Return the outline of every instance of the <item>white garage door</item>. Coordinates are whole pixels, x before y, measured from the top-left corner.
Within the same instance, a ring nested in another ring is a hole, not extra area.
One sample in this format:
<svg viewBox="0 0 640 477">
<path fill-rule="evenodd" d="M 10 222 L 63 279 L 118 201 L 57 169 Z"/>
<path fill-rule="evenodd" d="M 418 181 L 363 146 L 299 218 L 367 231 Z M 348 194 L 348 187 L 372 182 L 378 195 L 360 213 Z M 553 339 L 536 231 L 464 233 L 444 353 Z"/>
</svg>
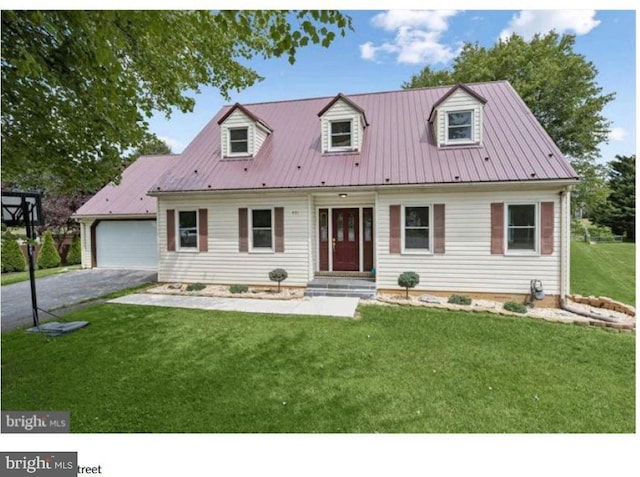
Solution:
<svg viewBox="0 0 640 477">
<path fill-rule="evenodd" d="M 96 228 L 96 242 L 97 266 L 105 268 L 156 269 L 158 265 L 156 220 L 135 221 L 101 221 Z"/>
</svg>

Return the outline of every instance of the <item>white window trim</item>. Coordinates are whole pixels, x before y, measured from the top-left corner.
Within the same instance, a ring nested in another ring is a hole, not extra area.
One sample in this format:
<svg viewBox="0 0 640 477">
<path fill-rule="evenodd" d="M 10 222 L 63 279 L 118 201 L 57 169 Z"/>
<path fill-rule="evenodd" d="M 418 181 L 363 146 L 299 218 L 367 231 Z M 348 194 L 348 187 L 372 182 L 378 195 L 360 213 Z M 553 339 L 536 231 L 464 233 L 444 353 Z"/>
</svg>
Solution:
<svg viewBox="0 0 640 477">
<path fill-rule="evenodd" d="M 470 109 L 467 108 L 463 109 L 447 109 L 443 111 L 445 124 L 444 129 L 444 144 L 450 145 L 459 144 L 475 144 L 476 128 L 475 109 Z M 467 113 L 471 113 L 471 139 L 448 139 L 449 121 L 449 114 L 454 113 Z"/>
<path fill-rule="evenodd" d="M 237 126 L 226 126 L 226 134 L 227 152 L 226 157 L 248 157 L 252 155 L 251 145 L 252 143 L 251 136 L 254 132 L 254 128 L 249 125 L 241 125 Z M 239 130 L 241 129 L 247 129 L 247 152 L 237 152 L 235 153 L 231 152 L 231 130 Z"/>
<path fill-rule="evenodd" d="M 434 231 L 433 224 L 433 204 L 421 202 L 422 203 L 413 203 L 409 202 L 402 205 L 401 210 L 401 254 L 412 255 L 424 255 L 429 256 L 433 255 L 433 235 Z M 429 207 L 429 249 L 419 249 L 405 248 L 405 232 L 406 226 L 405 221 L 406 215 L 405 208 L 408 207 Z"/>
<path fill-rule="evenodd" d="M 343 118 L 334 118 L 327 121 L 327 138 L 328 152 L 338 152 L 353 151 L 358 150 L 358 146 L 355 144 L 354 137 L 354 132 L 355 122 L 353 117 L 347 117 Z M 333 147 L 332 144 L 332 124 L 341 122 L 350 122 L 350 127 L 351 133 L 350 132 L 351 146 Z"/>
<path fill-rule="evenodd" d="M 176 252 L 189 253 L 199 253 L 200 248 L 199 225 L 199 213 L 198 209 L 187 208 L 175 209 L 176 218 L 175 216 L 175 226 L 176 248 Z M 180 239 L 180 212 L 195 212 L 196 218 L 196 247 L 182 247 Z"/>
<path fill-rule="evenodd" d="M 248 230 L 249 238 L 249 253 L 259 253 L 270 254 L 275 253 L 275 226 L 274 207 L 255 207 L 249 209 L 249 226 Z M 271 247 L 268 248 L 264 247 L 254 247 L 253 242 L 253 210 L 269 210 L 271 213 Z"/>
<path fill-rule="evenodd" d="M 541 234 L 540 225 L 540 201 L 522 201 L 512 201 L 504 203 L 504 251 L 505 255 L 522 256 L 540 256 L 540 232 Z M 508 217 L 508 211 L 510 205 L 534 205 L 535 209 L 534 214 L 535 221 L 534 244 L 534 250 L 513 249 L 509 249 L 508 234 L 509 230 Z"/>
</svg>

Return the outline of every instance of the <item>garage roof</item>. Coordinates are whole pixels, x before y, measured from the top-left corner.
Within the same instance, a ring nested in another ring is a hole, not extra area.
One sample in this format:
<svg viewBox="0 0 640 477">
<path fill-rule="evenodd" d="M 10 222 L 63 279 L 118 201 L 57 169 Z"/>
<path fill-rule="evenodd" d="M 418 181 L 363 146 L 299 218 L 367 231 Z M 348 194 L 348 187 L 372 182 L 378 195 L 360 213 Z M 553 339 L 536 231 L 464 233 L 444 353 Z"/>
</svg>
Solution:
<svg viewBox="0 0 640 477">
<path fill-rule="evenodd" d="M 153 155 L 151 156 L 142 156 L 123 171 L 121 182 L 117 185 L 112 183 L 104 187 L 97 193 L 75 213 L 74 217 L 78 217 L 113 215 L 143 215 L 156 216 L 156 197 L 147 196 L 147 192 L 180 156 L 176 155 Z"/>
</svg>

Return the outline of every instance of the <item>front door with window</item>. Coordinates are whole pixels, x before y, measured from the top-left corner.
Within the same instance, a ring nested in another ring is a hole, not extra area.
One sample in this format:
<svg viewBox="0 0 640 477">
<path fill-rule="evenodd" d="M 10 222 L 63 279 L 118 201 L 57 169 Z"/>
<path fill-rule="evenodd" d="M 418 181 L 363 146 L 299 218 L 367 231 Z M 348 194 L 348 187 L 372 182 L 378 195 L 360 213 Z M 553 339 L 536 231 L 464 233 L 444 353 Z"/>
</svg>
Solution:
<svg viewBox="0 0 640 477">
<path fill-rule="evenodd" d="M 359 271 L 359 208 L 342 208 L 332 210 L 332 247 L 333 271 Z"/>
</svg>

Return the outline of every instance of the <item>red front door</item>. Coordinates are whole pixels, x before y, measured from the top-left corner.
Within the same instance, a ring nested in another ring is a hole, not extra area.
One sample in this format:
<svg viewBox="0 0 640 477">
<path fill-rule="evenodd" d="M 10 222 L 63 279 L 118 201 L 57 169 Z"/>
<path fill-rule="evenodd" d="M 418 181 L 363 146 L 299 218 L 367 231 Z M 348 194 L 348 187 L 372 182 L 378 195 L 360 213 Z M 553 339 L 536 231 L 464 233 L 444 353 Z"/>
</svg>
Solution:
<svg viewBox="0 0 640 477">
<path fill-rule="evenodd" d="M 359 271 L 359 208 L 332 209 L 332 229 L 333 271 Z"/>
</svg>

